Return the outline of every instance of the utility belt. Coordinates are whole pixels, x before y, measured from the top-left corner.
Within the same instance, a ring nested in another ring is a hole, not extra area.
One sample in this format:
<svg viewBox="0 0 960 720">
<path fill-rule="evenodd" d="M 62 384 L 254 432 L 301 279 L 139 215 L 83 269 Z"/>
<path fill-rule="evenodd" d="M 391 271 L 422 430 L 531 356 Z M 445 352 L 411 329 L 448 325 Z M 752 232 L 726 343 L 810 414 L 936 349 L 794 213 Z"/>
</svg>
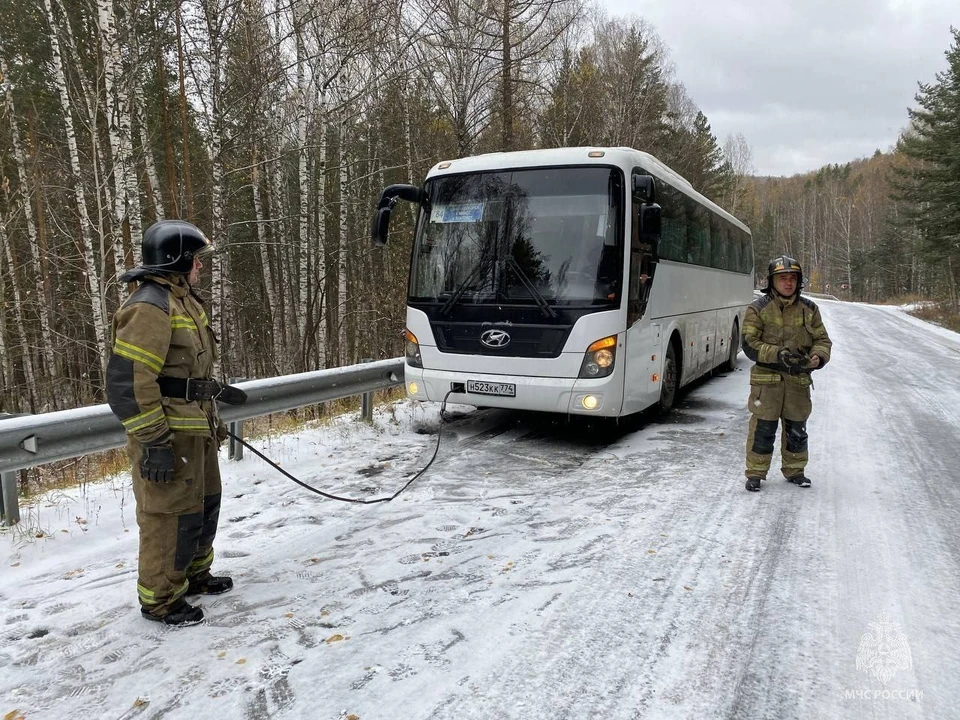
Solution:
<svg viewBox="0 0 960 720">
<path fill-rule="evenodd" d="M 792 373 L 786 368 L 780 364 L 764 363 L 757 362 L 756 365 L 762 368 L 778 372 L 785 372 L 794 376 L 802 374 L 810 375 L 813 369 L 811 368 L 802 368 Z"/>
<path fill-rule="evenodd" d="M 159 377 L 157 381 L 163 396 L 194 401 L 219 400 L 232 405 L 241 405 L 245 403 L 248 395 L 240 389 L 230 385 L 221 384 L 217 380 L 198 378 Z"/>
<path fill-rule="evenodd" d="M 755 366 L 774 371 L 778 373 L 787 373 L 789 376 L 794 377 L 806 376 L 810 381 L 811 390 L 814 386 L 812 371 L 818 368 L 811 368 L 797 369 L 796 371 L 792 372 L 778 364 L 761 363 L 757 362 Z"/>
</svg>

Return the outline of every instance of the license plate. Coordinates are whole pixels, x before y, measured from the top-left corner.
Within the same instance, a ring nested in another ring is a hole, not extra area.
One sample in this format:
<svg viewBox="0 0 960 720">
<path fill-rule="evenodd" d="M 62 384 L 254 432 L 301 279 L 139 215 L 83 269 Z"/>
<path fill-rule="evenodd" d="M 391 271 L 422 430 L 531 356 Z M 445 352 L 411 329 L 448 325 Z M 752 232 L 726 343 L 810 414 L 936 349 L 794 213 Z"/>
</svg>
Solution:
<svg viewBox="0 0 960 720">
<path fill-rule="evenodd" d="M 468 393 L 513 397 L 516 397 L 516 388 L 515 384 L 468 380 L 466 388 Z"/>
</svg>

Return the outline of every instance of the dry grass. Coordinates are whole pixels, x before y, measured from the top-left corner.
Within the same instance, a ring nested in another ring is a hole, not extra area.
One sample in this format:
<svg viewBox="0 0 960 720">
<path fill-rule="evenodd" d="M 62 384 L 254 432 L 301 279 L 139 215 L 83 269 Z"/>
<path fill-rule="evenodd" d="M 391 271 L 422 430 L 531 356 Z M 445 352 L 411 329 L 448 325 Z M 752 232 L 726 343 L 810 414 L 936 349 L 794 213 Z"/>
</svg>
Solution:
<svg viewBox="0 0 960 720">
<path fill-rule="evenodd" d="M 924 304 L 909 312 L 916 317 L 956 332 L 960 332 L 960 314 L 952 304 L 947 302 L 935 302 Z"/>
<path fill-rule="evenodd" d="M 880 302 L 880 304 L 897 306 L 908 305 L 922 305 L 937 302 L 927 297 L 911 293 L 894 296 Z"/>
<path fill-rule="evenodd" d="M 125 450 L 121 448 L 53 463 L 21 471 L 19 475 L 19 495 L 25 498 L 37 493 L 51 490 L 72 488 L 130 470 L 130 464 Z M 325 425 L 342 415 L 360 411 L 361 398 L 357 396 L 250 419 L 243 422 L 243 438 L 248 439 L 293 432 L 308 426 L 313 427 Z M 374 393 L 374 406 L 393 403 L 405 396 L 404 388 L 400 387 Z"/>
</svg>

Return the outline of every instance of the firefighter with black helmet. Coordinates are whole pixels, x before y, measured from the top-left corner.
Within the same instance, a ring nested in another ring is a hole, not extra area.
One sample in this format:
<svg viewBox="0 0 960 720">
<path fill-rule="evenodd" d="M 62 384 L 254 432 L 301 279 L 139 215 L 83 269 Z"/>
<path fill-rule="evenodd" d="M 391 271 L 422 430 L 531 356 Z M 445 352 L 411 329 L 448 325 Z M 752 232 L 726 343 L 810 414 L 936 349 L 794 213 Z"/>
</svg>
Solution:
<svg viewBox="0 0 960 720">
<path fill-rule="evenodd" d="M 217 343 L 202 302 L 194 290 L 202 264 L 201 259 L 214 251 L 210 240 L 192 223 L 166 219 L 147 228 L 142 241 L 142 265 L 120 276 L 120 281 L 140 283 L 113 318 L 113 347 L 107 370 L 107 397 L 111 408 L 127 430 L 140 539 L 138 595 L 143 617 L 170 625 L 194 625 L 203 619 L 203 610 L 185 601 L 187 594 L 218 594 L 232 589 L 232 578 L 210 574 L 221 500 L 221 484 L 217 449 L 227 430 L 217 416 L 216 399 L 224 390 L 212 377 L 218 353 Z"/>
<path fill-rule="evenodd" d="M 823 324 L 819 309 L 813 301 L 801 295 L 803 272 L 799 262 L 785 254 L 769 262 L 766 294 L 752 303 L 746 310 L 742 332 L 744 353 L 756 365 L 751 369 L 748 408 L 751 414 L 746 445 L 746 490 L 759 491 L 771 464 L 777 430 L 782 423 L 781 446 L 781 469 L 784 477 L 799 487 L 811 487 L 811 481 L 804 473 L 809 458 L 806 422 L 812 410 L 811 391 L 811 372 L 823 367 L 830 359 L 832 343 Z"/>
</svg>

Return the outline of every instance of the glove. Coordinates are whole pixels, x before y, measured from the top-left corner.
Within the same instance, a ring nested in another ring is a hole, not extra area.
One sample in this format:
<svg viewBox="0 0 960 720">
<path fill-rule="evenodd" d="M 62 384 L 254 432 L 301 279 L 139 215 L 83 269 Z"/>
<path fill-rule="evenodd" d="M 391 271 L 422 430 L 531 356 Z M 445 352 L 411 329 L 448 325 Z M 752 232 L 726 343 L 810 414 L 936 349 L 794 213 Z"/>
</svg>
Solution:
<svg viewBox="0 0 960 720">
<path fill-rule="evenodd" d="M 140 465 L 140 472 L 142 477 L 155 483 L 167 483 L 172 481 L 174 476 L 175 457 L 170 434 L 158 442 L 143 447 L 143 454 Z"/>
<path fill-rule="evenodd" d="M 226 425 L 222 420 L 218 420 L 218 423 L 216 429 L 216 437 L 219 445 L 228 438 L 228 429 Z"/>
<path fill-rule="evenodd" d="M 791 375 L 797 375 L 803 371 L 807 361 L 807 357 L 802 353 L 798 351 L 793 351 L 786 348 L 781 348 L 778 354 L 778 360 L 783 369 Z"/>
</svg>

